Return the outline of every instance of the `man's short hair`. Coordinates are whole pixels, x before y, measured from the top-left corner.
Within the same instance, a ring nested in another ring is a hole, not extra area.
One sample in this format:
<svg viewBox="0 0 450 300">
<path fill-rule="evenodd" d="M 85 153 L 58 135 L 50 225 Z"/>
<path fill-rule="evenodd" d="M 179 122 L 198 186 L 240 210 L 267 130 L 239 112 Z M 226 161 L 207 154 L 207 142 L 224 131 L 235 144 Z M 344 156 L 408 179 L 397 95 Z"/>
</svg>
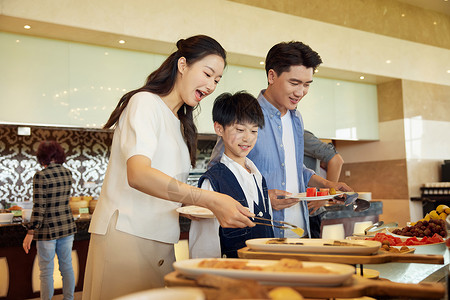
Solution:
<svg viewBox="0 0 450 300">
<path fill-rule="evenodd" d="M 318 53 L 313 50 L 307 45 L 300 42 L 290 41 L 292 42 L 284 42 L 274 45 L 269 51 L 266 57 L 265 65 L 266 73 L 267 75 L 270 69 L 272 69 L 276 72 L 278 76 L 284 72 L 288 72 L 292 66 L 299 66 L 303 65 L 307 68 L 311 68 L 316 69 L 322 62 L 322 60 Z"/>
</svg>

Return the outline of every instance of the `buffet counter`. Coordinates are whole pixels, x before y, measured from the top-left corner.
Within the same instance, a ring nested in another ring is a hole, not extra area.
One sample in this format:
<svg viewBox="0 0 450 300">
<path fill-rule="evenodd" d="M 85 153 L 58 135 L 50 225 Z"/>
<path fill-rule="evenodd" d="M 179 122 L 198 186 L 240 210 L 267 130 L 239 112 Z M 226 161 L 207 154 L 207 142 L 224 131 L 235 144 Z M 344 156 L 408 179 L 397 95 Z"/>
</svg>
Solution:
<svg viewBox="0 0 450 300">
<path fill-rule="evenodd" d="M 383 211 L 383 203 L 380 201 L 370 201 L 370 205 L 369 209 L 361 212 L 354 212 L 352 206 L 334 205 L 326 206 L 326 212 L 323 214 L 321 228 L 323 233 L 324 226 L 339 224 L 342 224 L 344 228 L 344 235 L 345 237 L 353 235 L 356 222 L 370 222 L 374 223 L 379 221 L 379 216 Z"/>
<path fill-rule="evenodd" d="M 35 241 L 33 243 L 28 255 L 25 253 L 22 247 L 23 240 L 28 230 L 19 223 L 0 225 L 0 299 L 22 299 L 39 298 L 39 268 L 37 262 Z M 81 291 L 83 287 L 84 274 L 90 235 L 88 231 L 90 219 L 76 219 L 77 231 L 74 240 L 72 257 L 76 282 L 76 286 L 75 291 Z M 55 275 L 55 294 L 62 294 L 62 284 Z M 56 273 L 60 276 L 55 262 Z"/>
<path fill-rule="evenodd" d="M 37 262 L 35 241 L 27 255 L 22 248 L 23 240 L 27 231 L 22 223 L 0 224 L 0 299 L 22 299 L 39 298 L 39 268 Z M 76 283 L 75 291 L 82 291 L 83 287 L 84 275 L 90 236 L 88 231 L 90 223 L 90 218 L 80 218 L 75 221 L 77 228 L 77 233 L 75 234 L 72 254 L 72 258 Z M 54 277 L 55 294 L 62 294 L 62 283 L 56 261 Z M 190 224 L 186 218 L 180 217 L 180 228 L 181 232 L 180 239 L 187 239 Z"/>
</svg>

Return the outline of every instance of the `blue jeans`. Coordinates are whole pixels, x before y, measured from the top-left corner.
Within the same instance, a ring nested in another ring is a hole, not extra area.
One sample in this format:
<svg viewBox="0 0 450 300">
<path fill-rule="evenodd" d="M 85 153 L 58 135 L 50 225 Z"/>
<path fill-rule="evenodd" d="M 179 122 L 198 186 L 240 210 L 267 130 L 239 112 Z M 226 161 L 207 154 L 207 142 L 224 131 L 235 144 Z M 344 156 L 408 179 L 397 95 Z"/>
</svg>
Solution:
<svg viewBox="0 0 450 300">
<path fill-rule="evenodd" d="M 37 241 L 37 252 L 39 260 L 40 276 L 40 291 L 41 299 L 49 300 L 53 297 L 54 291 L 53 273 L 54 271 L 54 260 L 55 252 L 58 258 L 59 268 L 63 282 L 63 292 L 64 300 L 74 300 L 75 278 L 72 265 L 72 256 L 71 258 L 74 235 L 71 235 L 66 237 L 54 240 L 44 241 Z"/>
</svg>

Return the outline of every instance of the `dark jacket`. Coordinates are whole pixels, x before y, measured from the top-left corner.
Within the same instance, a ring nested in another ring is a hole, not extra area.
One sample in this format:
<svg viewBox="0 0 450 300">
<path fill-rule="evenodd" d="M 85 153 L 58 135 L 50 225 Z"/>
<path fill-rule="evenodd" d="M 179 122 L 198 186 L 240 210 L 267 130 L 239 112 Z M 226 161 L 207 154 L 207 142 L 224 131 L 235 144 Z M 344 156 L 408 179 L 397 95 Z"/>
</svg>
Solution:
<svg viewBox="0 0 450 300">
<path fill-rule="evenodd" d="M 231 257 L 237 257 L 237 250 L 245 247 L 245 241 L 249 239 L 260 238 L 270 238 L 275 237 L 271 226 L 257 225 L 255 227 L 235 228 L 219 228 L 220 239 L 222 256 Z M 248 207 L 247 201 L 244 193 L 239 183 L 233 173 L 223 163 L 217 163 L 206 172 L 203 174 L 198 183 L 199 187 L 203 184 L 204 179 L 208 179 L 214 191 L 226 194 L 232 197 L 242 205 Z M 259 205 L 254 204 L 254 214 L 271 220 L 269 209 L 270 205 L 266 183 L 264 178 L 262 179 L 263 191 L 263 195 L 259 192 Z M 262 222 L 270 224 L 271 223 L 259 220 L 257 222 Z M 263 200 L 266 206 L 262 205 Z M 266 211 L 263 210 L 265 206 Z"/>
<path fill-rule="evenodd" d="M 72 184 L 72 176 L 71 171 L 59 164 L 51 163 L 48 167 L 35 173 L 33 180 L 33 210 L 30 222 L 27 225 L 27 229 L 35 229 L 34 240 L 52 240 L 68 236 L 76 233 L 76 225 L 69 205 L 70 195 Z"/>
</svg>

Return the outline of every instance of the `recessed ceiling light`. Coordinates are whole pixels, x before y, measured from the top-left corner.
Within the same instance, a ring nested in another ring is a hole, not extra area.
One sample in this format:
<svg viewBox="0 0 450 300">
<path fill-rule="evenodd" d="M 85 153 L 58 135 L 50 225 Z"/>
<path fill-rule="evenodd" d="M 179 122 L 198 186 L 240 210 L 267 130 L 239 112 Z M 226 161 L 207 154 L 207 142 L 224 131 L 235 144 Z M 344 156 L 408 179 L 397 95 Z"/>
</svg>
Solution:
<svg viewBox="0 0 450 300">
<path fill-rule="evenodd" d="M 366 78 L 364 76 L 360 76 L 360 79 L 363 80 Z"/>
<path fill-rule="evenodd" d="M 337 82 L 336 85 L 339 86 L 340 86 L 340 82 Z"/>
<path fill-rule="evenodd" d="M 450 68 L 448 71 L 447 69 L 447 73 L 449 73 L 450 75 Z"/>
<path fill-rule="evenodd" d="M 109 53 L 107 52 L 105 52 L 104 55 L 109 55 Z"/>
<path fill-rule="evenodd" d="M 264 65 L 264 61 L 260 61 L 260 65 Z"/>
<path fill-rule="evenodd" d="M 125 40 L 119 40 L 120 45 L 121 44 L 125 44 Z"/>
<path fill-rule="evenodd" d="M 386 60 L 386 63 L 389 64 L 391 63 L 391 60 Z"/>
<path fill-rule="evenodd" d="M 405 14 L 403 13 L 402 12 L 401 17 L 405 17 Z"/>
<path fill-rule="evenodd" d="M 238 74 L 241 74 L 242 72 L 242 70 L 238 70 Z"/>
<path fill-rule="evenodd" d="M 318 73 L 319 71 L 320 70 L 316 69 L 315 68 L 314 73 Z"/>
<path fill-rule="evenodd" d="M 20 43 L 20 40 L 16 40 L 16 43 Z"/>
<path fill-rule="evenodd" d="M 27 29 L 31 29 L 31 26 L 29 25 L 25 25 L 24 28 Z"/>
</svg>

